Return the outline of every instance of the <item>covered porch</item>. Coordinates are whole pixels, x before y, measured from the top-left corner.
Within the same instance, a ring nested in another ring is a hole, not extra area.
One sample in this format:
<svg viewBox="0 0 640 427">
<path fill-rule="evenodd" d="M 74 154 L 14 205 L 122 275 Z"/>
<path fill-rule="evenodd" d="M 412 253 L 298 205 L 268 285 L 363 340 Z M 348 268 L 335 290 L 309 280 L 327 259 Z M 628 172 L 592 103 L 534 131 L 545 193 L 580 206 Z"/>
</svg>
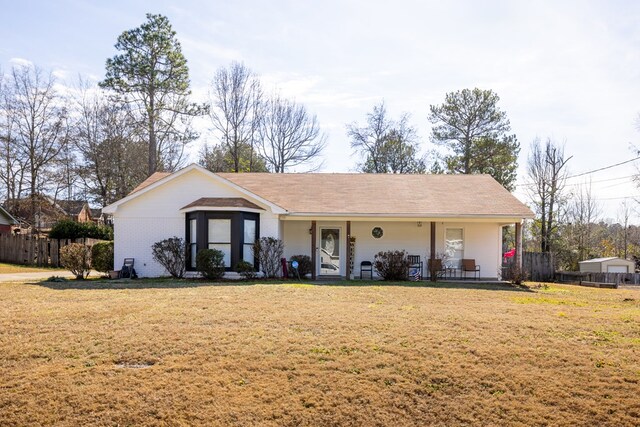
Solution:
<svg viewBox="0 0 640 427">
<path fill-rule="evenodd" d="M 288 259 L 295 255 L 308 255 L 312 260 L 312 279 L 360 279 L 362 262 L 373 262 L 378 251 L 403 250 L 420 260 L 421 266 L 421 279 L 429 279 L 429 260 L 441 259 L 443 266 L 440 279 L 453 280 L 480 279 L 485 280 L 500 280 L 502 261 L 502 226 L 516 224 L 516 262 L 521 262 L 522 227 L 520 219 L 471 218 L 361 217 L 306 217 L 285 215 L 280 218 L 280 234 L 285 244 L 284 256 Z M 481 268 L 478 273 L 463 271 L 462 259 L 471 259 Z M 375 269 L 370 273 L 365 271 L 364 278 L 378 278 Z"/>
</svg>

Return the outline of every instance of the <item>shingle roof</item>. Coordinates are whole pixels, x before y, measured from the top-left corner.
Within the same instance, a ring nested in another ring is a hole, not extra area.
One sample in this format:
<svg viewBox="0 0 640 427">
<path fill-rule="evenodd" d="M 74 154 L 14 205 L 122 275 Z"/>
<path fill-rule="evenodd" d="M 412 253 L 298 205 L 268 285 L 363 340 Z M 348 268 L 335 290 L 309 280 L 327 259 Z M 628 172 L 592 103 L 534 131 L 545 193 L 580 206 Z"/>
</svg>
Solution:
<svg viewBox="0 0 640 427">
<path fill-rule="evenodd" d="M 195 207 L 222 207 L 245 208 L 264 210 L 264 209 L 257 205 L 243 198 L 209 198 L 205 197 L 197 200 L 185 206 L 180 210 Z"/>
<path fill-rule="evenodd" d="M 142 182 L 128 194 L 132 194 L 143 189 L 144 188 L 158 181 L 171 174 L 172 173 L 166 172 L 155 172 Z"/>
<path fill-rule="evenodd" d="M 533 212 L 489 175 L 408 174 L 314 173 L 288 174 L 262 173 L 218 173 L 219 176 L 279 206 L 292 213 L 336 215 L 400 215 L 430 217 L 492 216 L 505 217 L 534 218 Z M 166 177 L 170 173 L 156 172 L 135 188 L 132 194 Z"/>
<path fill-rule="evenodd" d="M 312 173 L 308 174 L 232 173 L 219 173 L 218 175 L 276 204 L 293 213 L 346 214 L 420 215 L 425 217 L 494 216 L 533 217 L 532 211 L 516 198 L 489 175 L 362 174 L 334 174 Z"/>
<path fill-rule="evenodd" d="M 82 210 L 84 206 L 88 202 L 80 200 L 57 200 L 56 203 L 59 206 L 69 215 L 77 216 Z"/>
</svg>

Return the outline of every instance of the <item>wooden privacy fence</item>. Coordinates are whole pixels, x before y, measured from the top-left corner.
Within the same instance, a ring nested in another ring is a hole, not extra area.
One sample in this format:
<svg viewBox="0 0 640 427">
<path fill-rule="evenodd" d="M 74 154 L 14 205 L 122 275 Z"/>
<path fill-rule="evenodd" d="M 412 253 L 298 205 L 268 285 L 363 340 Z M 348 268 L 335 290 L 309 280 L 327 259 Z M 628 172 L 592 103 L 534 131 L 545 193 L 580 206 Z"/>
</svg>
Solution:
<svg viewBox="0 0 640 427">
<path fill-rule="evenodd" d="M 523 269 L 527 274 L 529 280 L 536 281 L 553 281 L 555 271 L 553 257 L 551 253 L 533 252 L 523 252 Z"/>
<path fill-rule="evenodd" d="M 604 283 L 620 285 L 640 285 L 640 273 L 598 273 L 576 272 L 557 272 L 557 277 L 558 281 L 568 283 L 580 283 L 585 282 Z"/>
<path fill-rule="evenodd" d="M 100 240 L 88 238 L 74 239 L 53 239 L 25 234 L 14 235 L 10 234 L 0 234 L 0 262 L 4 262 L 25 265 L 33 265 L 43 267 L 60 267 L 59 252 L 61 248 L 72 243 L 81 243 L 91 246 Z"/>
<path fill-rule="evenodd" d="M 555 271 L 553 263 L 553 257 L 551 253 L 529 252 L 523 252 L 523 269 L 526 274 L 527 280 L 538 281 L 553 281 Z M 511 278 L 511 268 L 515 262 L 515 258 L 510 258 L 503 266 L 503 278 L 507 280 Z"/>
</svg>

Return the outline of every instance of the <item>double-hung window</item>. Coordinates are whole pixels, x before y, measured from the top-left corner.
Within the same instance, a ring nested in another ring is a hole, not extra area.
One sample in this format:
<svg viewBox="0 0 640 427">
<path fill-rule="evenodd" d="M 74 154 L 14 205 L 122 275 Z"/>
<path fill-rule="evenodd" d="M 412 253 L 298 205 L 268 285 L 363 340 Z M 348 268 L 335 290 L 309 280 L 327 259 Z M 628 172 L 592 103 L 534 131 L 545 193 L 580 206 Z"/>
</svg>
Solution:
<svg viewBox="0 0 640 427">
<path fill-rule="evenodd" d="M 254 242 L 256 241 L 257 237 L 257 219 L 244 219 L 243 228 L 243 235 L 242 259 L 254 266 L 255 257 L 253 251 Z"/>
<path fill-rule="evenodd" d="M 220 250 L 224 255 L 224 261 L 225 267 L 231 267 L 231 219 L 208 219 L 208 248 Z"/>
<path fill-rule="evenodd" d="M 197 242 L 197 220 L 194 218 L 188 220 L 188 248 L 189 266 L 194 270 L 196 266 Z"/>
</svg>

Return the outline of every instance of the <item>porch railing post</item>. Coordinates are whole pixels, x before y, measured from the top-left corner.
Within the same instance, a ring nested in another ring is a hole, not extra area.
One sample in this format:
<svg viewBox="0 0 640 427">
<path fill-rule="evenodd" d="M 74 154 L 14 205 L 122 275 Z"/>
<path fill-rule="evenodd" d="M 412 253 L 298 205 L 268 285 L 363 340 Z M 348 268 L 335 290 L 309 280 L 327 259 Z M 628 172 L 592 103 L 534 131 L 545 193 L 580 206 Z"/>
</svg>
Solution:
<svg viewBox="0 0 640 427">
<path fill-rule="evenodd" d="M 430 225 L 430 257 L 431 263 L 428 262 L 428 267 L 432 267 L 435 265 L 434 261 L 436 258 L 436 222 L 431 220 Z M 429 268 L 430 280 L 433 282 L 437 281 L 436 273 L 431 269 L 433 268 Z"/>
<path fill-rule="evenodd" d="M 311 251 L 312 279 L 316 281 L 316 272 L 317 268 L 316 261 L 316 221 L 311 221 Z"/>
<path fill-rule="evenodd" d="M 515 245 L 516 249 L 515 260 L 516 266 L 521 272 L 523 264 L 522 263 L 523 259 L 522 252 L 522 223 L 518 221 L 515 225 Z"/>
</svg>

